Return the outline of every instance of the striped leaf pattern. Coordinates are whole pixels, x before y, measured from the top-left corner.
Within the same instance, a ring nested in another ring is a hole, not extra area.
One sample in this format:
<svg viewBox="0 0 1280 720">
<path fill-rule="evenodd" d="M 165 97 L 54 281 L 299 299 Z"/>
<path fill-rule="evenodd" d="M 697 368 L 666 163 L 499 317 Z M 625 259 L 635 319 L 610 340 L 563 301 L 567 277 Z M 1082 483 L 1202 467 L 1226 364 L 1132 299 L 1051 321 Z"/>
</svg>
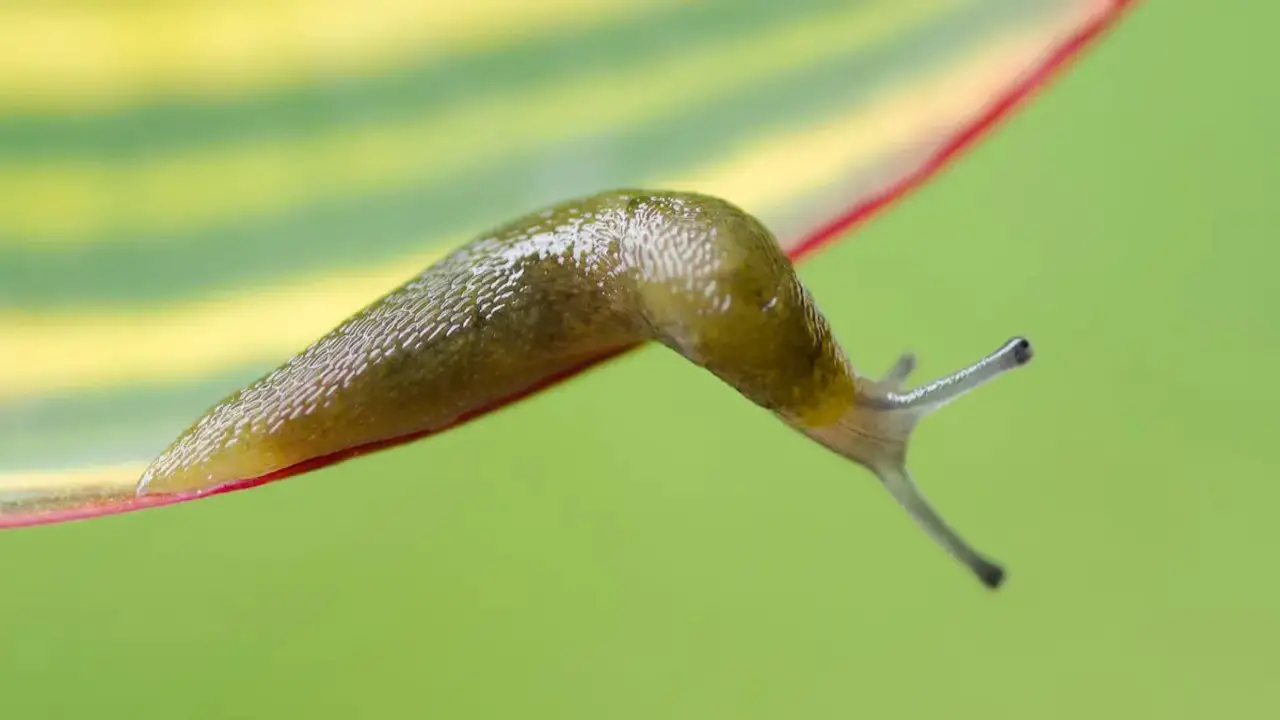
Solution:
<svg viewBox="0 0 1280 720">
<path fill-rule="evenodd" d="M 935 171 L 1119 14 L 1129 0 L 569 0 L 428 3 L 405 0 L 177 0 L 165 3 L 18 0 L 0 12 L 0 206 L 0 503 L 32 494 L 133 483 L 144 463 L 208 406 L 285 358 L 458 243 L 544 203 L 620 185 L 687 189 L 721 195 L 762 217 L 797 256 L 838 235 Z"/>
</svg>

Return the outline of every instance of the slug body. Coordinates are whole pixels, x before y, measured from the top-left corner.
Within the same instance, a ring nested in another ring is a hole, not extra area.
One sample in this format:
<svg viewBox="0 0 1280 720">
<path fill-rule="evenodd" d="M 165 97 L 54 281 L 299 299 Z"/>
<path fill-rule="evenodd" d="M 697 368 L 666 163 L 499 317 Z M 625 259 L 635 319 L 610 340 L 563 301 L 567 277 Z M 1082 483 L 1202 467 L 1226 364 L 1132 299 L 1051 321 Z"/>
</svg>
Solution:
<svg viewBox="0 0 1280 720">
<path fill-rule="evenodd" d="M 789 417 L 834 416 L 853 402 L 853 388 L 839 349 L 771 234 L 750 216 L 719 200 L 691 195 L 614 193 L 562 205 L 511 223 L 460 248 L 356 315 L 274 371 L 215 407 L 155 461 L 140 483 L 144 492 L 184 492 L 223 482 L 262 476 L 346 449 L 437 430 L 580 365 L 644 341 L 657 340 L 716 373 L 756 402 Z"/>
<path fill-rule="evenodd" d="M 908 355 L 881 381 L 859 378 L 772 233 L 749 214 L 723 200 L 698 194 L 623 190 L 577 199 L 525 216 L 463 246 L 358 313 L 275 370 L 212 408 L 154 461 L 137 484 L 136 497 L 189 494 L 288 475 L 353 454 L 443 430 L 601 358 L 645 342 L 658 341 L 712 373 L 813 440 L 871 469 L 928 532 L 991 587 L 999 584 L 1003 571 L 971 550 L 927 506 L 905 472 L 906 439 L 918 419 L 931 410 L 1031 356 L 1025 341 L 1014 341 L 976 365 L 913 392 L 900 392 L 912 364 Z"/>
</svg>

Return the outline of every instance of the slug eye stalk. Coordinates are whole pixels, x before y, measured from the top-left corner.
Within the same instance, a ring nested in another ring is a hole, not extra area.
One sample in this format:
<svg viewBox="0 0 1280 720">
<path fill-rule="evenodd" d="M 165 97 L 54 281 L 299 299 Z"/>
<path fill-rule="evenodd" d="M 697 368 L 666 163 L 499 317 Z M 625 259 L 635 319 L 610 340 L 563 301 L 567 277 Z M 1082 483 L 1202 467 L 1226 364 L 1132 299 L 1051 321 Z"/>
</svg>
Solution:
<svg viewBox="0 0 1280 720">
<path fill-rule="evenodd" d="M 1027 339 L 1014 338 L 986 357 L 956 372 L 911 390 L 904 390 L 903 385 L 916 364 L 914 355 L 903 355 L 880 381 L 858 381 L 856 405 L 833 426 L 805 432 L 831 449 L 871 470 L 894 498 L 935 542 L 967 567 L 989 589 L 999 588 L 1006 574 L 1002 566 L 977 551 L 940 516 L 914 482 L 905 464 L 910 435 L 921 419 L 963 395 L 1013 369 L 1027 364 L 1034 354 Z"/>
</svg>

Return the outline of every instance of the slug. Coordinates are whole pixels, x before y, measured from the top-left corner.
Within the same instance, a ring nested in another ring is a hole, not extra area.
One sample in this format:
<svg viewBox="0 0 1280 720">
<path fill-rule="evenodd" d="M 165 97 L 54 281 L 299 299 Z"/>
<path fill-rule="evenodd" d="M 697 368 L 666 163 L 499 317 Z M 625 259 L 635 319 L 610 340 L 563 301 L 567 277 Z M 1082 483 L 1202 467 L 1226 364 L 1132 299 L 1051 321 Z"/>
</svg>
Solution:
<svg viewBox="0 0 1280 720">
<path fill-rule="evenodd" d="M 136 486 L 136 498 L 199 494 L 212 488 L 258 484 L 446 429 L 606 357 L 655 340 L 734 387 L 740 394 L 820 444 L 871 471 L 923 529 L 989 588 L 1000 586 L 1005 570 L 970 547 L 932 508 L 914 484 L 904 464 L 911 431 L 924 415 L 1031 358 L 1030 343 L 1017 337 L 974 365 L 910 391 L 903 387 L 915 361 L 907 354 L 881 379 L 858 376 L 775 237 L 758 219 L 722 199 L 694 193 L 617 190 L 565 202 L 515 220 L 462 246 L 362 310 L 273 371 L 214 406 L 149 465 Z"/>
</svg>

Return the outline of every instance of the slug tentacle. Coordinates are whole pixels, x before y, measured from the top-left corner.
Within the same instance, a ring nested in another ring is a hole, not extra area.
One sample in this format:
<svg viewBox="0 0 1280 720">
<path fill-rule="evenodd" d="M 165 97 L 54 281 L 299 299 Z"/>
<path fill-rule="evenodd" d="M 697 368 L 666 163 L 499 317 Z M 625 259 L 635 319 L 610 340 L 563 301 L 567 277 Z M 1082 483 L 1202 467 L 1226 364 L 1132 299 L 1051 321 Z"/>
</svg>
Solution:
<svg viewBox="0 0 1280 720">
<path fill-rule="evenodd" d="M 983 359 L 954 373 L 904 393 L 901 388 L 914 365 L 914 356 L 903 355 L 880 382 L 859 381 L 856 404 L 833 426 L 804 429 L 807 434 L 836 452 L 866 467 L 876 475 L 894 498 L 924 530 L 945 550 L 964 564 L 988 587 L 996 589 L 1003 581 L 1004 569 L 976 551 L 935 511 L 914 482 L 906 466 L 906 454 L 911 433 L 921 419 L 962 395 L 1010 370 L 1026 364 L 1032 357 L 1031 345 L 1026 339 L 1014 338 Z"/>
<path fill-rule="evenodd" d="M 895 362 L 882 378 L 880 384 L 887 389 L 899 390 L 914 370 L 917 362 L 915 355 L 911 353 L 904 353 Z"/>
</svg>

